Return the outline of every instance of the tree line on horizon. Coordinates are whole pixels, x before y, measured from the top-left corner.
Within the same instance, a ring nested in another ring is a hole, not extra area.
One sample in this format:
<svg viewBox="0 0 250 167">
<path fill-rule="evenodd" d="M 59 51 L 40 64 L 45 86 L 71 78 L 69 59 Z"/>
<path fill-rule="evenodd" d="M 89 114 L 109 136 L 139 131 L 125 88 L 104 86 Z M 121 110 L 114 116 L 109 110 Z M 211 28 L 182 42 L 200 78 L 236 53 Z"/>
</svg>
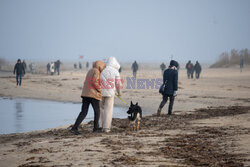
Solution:
<svg viewBox="0 0 250 167">
<path fill-rule="evenodd" d="M 230 55 L 228 52 L 224 52 L 219 56 L 219 60 L 210 66 L 210 68 L 228 67 L 235 65 L 240 65 L 240 60 L 242 57 L 244 64 L 250 64 L 250 54 L 248 49 L 244 49 L 240 50 L 232 49 L 230 53 Z"/>
</svg>

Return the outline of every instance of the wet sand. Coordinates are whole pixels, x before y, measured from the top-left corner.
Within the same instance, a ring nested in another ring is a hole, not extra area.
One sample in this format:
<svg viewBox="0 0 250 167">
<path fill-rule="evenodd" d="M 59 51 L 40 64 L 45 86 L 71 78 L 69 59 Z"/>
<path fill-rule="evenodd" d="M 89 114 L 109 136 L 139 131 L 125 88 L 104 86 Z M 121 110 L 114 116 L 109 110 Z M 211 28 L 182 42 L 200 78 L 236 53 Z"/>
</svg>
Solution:
<svg viewBox="0 0 250 167">
<path fill-rule="evenodd" d="M 175 101 L 174 108 L 174 114 L 170 117 L 164 115 L 160 117 L 152 116 L 156 111 L 161 100 L 160 96 L 157 89 L 123 89 L 123 97 L 126 102 L 133 101 L 139 103 L 143 110 L 144 115 L 141 128 L 137 133 L 130 130 L 127 119 L 114 119 L 112 132 L 108 134 L 96 133 L 91 132 L 93 121 L 81 126 L 80 131 L 84 134 L 77 136 L 72 135 L 68 132 L 69 126 L 48 130 L 20 134 L 0 135 L 0 166 L 105 166 L 125 166 L 129 165 L 134 166 L 146 165 L 153 166 L 245 166 L 250 165 L 250 145 L 249 141 L 250 135 L 250 85 L 250 68 L 245 69 L 241 74 L 237 68 L 230 68 L 226 69 L 203 69 L 200 80 L 187 79 L 184 69 L 179 71 L 179 93 Z M 14 76 L 3 75 L 0 80 L 0 95 L 10 97 L 18 97 L 44 99 L 62 101 L 80 102 L 81 87 L 86 73 L 77 71 L 65 71 L 59 76 L 48 76 L 44 74 L 26 75 L 21 88 L 16 86 Z M 138 78 L 150 79 L 161 77 L 161 71 L 154 69 L 144 69 L 138 72 Z M 122 73 L 122 78 L 131 77 L 131 71 L 125 69 Z M 115 99 L 115 105 L 128 107 L 118 99 Z M 167 113 L 167 107 L 164 107 L 163 113 Z"/>
</svg>

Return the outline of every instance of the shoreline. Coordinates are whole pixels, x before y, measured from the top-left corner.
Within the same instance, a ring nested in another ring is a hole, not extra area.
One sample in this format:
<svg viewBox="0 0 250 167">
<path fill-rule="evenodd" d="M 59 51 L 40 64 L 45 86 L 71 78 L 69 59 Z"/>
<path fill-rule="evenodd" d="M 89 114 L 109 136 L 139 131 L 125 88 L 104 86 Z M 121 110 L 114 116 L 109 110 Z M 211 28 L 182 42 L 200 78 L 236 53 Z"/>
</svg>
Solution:
<svg viewBox="0 0 250 167">
<path fill-rule="evenodd" d="M 9 100 L 16 99 L 24 99 L 28 100 L 47 101 L 51 102 L 64 103 L 80 104 L 82 104 L 82 102 L 70 101 L 65 100 L 61 101 L 53 99 L 49 99 L 38 97 L 40 98 L 32 97 L 27 97 L 19 96 L 21 97 L 17 96 L 9 96 L 1 95 L 0 93 L 0 98 L 7 99 L 11 99 Z M 124 105 L 116 104 L 114 104 L 114 108 L 115 107 L 125 108 Z"/>
</svg>

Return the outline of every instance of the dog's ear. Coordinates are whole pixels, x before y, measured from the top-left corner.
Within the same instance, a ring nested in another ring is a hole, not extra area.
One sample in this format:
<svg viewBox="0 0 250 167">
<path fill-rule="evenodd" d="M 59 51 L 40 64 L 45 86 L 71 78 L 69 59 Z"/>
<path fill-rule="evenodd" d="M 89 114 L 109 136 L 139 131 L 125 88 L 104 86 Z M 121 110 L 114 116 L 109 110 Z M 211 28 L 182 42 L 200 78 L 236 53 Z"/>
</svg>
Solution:
<svg viewBox="0 0 250 167">
<path fill-rule="evenodd" d="M 132 100 L 130 105 L 133 106 L 133 103 Z"/>
<path fill-rule="evenodd" d="M 136 106 L 138 106 L 138 102 L 137 101 Z"/>
</svg>

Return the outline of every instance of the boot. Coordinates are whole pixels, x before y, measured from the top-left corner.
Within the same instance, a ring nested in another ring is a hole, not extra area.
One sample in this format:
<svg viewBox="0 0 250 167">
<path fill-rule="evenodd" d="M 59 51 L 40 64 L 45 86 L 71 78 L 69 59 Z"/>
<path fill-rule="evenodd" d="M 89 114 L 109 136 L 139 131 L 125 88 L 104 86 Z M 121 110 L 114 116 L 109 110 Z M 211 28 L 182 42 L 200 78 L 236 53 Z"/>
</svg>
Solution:
<svg viewBox="0 0 250 167">
<path fill-rule="evenodd" d="M 93 128 L 93 132 L 97 133 L 101 133 L 103 130 L 103 128 L 95 128 L 97 129 Z"/>
<path fill-rule="evenodd" d="M 161 108 L 158 108 L 157 112 L 157 116 L 160 116 L 161 114 Z"/>
<path fill-rule="evenodd" d="M 77 130 L 79 129 L 73 128 L 68 131 L 71 132 L 73 134 L 77 135 L 82 134 Z"/>
</svg>

